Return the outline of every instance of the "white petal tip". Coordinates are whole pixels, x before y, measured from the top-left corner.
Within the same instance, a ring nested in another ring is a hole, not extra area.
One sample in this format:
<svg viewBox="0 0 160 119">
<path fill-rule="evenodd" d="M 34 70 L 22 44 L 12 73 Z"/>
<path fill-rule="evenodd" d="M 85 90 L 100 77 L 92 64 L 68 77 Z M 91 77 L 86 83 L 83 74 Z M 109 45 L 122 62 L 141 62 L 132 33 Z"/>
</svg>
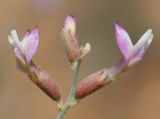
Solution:
<svg viewBox="0 0 160 119">
<path fill-rule="evenodd" d="M 153 32 L 152 29 L 149 29 L 148 32 L 152 33 Z"/>
<path fill-rule="evenodd" d="M 10 31 L 12 32 L 11 33 L 12 35 L 17 34 L 16 30 L 14 29 Z"/>
<path fill-rule="evenodd" d="M 90 43 L 86 43 L 84 49 L 89 52 L 90 50 L 91 52 L 91 47 Z"/>
<path fill-rule="evenodd" d="M 150 45 L 153 39 L 153 34 L 152 29 L 149 29 L 146 33 L 148 37 L 148 38 L 146 36 L 146 39 L 149 39 L 147 40 L 146 45 L 149 46 Z"/>
<path fill-rule="evenodd" d="M 85 46 L 80 48 L 80 57 L 81 59 L 87 54 L 91 51 L 91 47 L 90 43 L 86 43 Z"/>
</svg>

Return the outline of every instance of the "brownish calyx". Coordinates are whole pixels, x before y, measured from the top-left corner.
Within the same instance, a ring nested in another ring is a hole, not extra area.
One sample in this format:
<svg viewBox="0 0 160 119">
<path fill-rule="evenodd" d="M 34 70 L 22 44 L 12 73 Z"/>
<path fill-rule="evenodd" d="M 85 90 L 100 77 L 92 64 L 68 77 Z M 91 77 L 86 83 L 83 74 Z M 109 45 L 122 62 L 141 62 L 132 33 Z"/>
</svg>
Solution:
<svg viewBox="0 0 160 119">
<path fill-rule="evenodd" d="M 79 99 L 83 98 L 93 93 L 99 89 L 103 87 L 107 84 L 108 84 L 113 80 L 107 79 L 109 76 L 107 72 L 107 71 L 106 67 L 105 69 L 103 69 L 95 73 L 90 75 L 81 81 L 80 82 L 77 86 L 76 91 L 76 98 Z"/>
<path fill-rule="evenodd" d="M 59 87 L 55 81 L 55 80 L 51 78 L 48 74 L 43 71 L 37 66 L 32 62 L 31 65 L 31 71 L 28 75 L 29 78 L 41 89 L 50 97 L 54 100 L 57 101 L 61 100 L 60 99 L 60 94 L 61 92 Z"/>
</svg>

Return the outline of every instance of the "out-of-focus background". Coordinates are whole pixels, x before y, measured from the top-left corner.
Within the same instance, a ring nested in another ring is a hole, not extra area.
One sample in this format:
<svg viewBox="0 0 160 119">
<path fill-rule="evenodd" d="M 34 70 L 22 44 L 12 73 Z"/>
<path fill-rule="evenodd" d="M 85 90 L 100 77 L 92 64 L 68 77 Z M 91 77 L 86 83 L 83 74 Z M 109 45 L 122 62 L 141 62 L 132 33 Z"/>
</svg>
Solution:
<svg viewBox="0 0 160 119">
<path fill-rule="evenodd" d="M 77 33 L 79 45 L 82 45 L 86 42 L 90 42 L 92 46 L 92 51 L 84 60 L 81 67 L 80 78 L 81 79 L 94 72 L 99 70 L 104 67 L 112 66 L 120 57 L 120 53 L 115 43 L 114 30 L 114 22 L 118 20 L 130 35 L 134 43 L 135 43 L 147 29 L 151 28 L 153 29 L 154 37 L 153 43 L 143 59 L 134 69 L 131 73 L 124 77 L 117 79 L 117 81 L 80 101 L 78 105 L 74 107 L 66 114 L 65 119 L 160 119 L 160 11 L 160 1 L 156 0 L 87 0 L 83 1 L 77 0 L 1 0 L 0 9 L 0 119 L 54 119 L 58 110 L 55 103 L 38 88 L 23 74 L 17 71 L 15 64 L 15 60 L 13 52 L 9 45 L 7 37 L 11 30 L 15 28 L 17 30 L 19 37 L 22 37 L 26 29 L 39 25 L 40 29 L 40 40 L 37 52 L 33 58 L 35 62 L 51 75 L 62 88 L 63 98 L 67 96 L 70 87 L 71 77 L 70 65 L 67 59 L 60 37 L 60 33 L 63 26 L 63 22 L 66 15 L 71 14 L 75 15 L 77 19 Z"/>
</svg>

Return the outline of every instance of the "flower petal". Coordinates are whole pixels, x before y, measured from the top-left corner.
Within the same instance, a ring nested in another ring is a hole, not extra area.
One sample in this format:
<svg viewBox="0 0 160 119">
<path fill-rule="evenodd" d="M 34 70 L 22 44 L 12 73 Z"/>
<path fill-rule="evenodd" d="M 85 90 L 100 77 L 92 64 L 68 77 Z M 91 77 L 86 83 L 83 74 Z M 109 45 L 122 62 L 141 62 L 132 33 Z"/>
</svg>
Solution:
<svg viewBox="0 0 160 119">
<path fill-rule="evenodd" d="M 21 41 L 24 52 L 26 58 L 26 62 L 29 63 L 31 61 L 32 57 L 33 56 L 37 49 L 39 39 L 38 35 L 39 29 L 37 26 L 29 33 L 27 30 L 27 33 L 25 35 L 23 40 Z"/>
<path fill-rule="evenodd" d="M 127 32 L 122 28 L 118 22 L 116 22 L 115 25 L 115 31 L 116 41 L 119 48 L 122 54 L 126 61 L 128 60 L 130 53 L 133 47 L 133 45 L 129 36 Z"/>
<path fill-rule="evenodd" d="M 71 15 L 68 15 L 66 18 L 64 23 L 64 27 L 65 31 L 72 33 L 71 34 L 71 35 L 75 35 L 76 31 L 76 24 L 75 17 Z"/>
<path fill-rule="evenodd" d="M 8 37 L 8 40 L 12 48 L 14 49 L 16 46 L 12 36 L 10 34 Z"/>
<path fill-rule="evenodd" d="M 23 51 L 23 49 L 21 43 L 18 38 L 16 31 L 17 30 L 12 30 L 11 33 L 12 34 L 8 36 L 8 39 L 10 44 L 14 51 L 16 57 L 20 60 L 21 60 L 21 62 L 25 63 L 25 57 Z"/>
<path fill-rule="evenodd" d="M 21 39 L 24 39 L 29 36 L 30 32 L 31 32 L 29 28 L 24 34 L 23 38 Z"/>
<path fill-rule="evenodd" d="M 16 58 L 22 62 L 24 63 L 22 64 L 26 64 L 26 59 L 24 54 L 17 48 L 14 49 L 14 50 Z"/>
<path fill-rule="evenodd" d="M 87 54 L 91 51 L 91 47 L 90 43 L 86 43 L 85 46 L 80 48 L 80 57 L 81 59 Z"/>
<path fill-rule="evenodd" d="M 11 36 L 9 36 L 9 42 L 12 43 L 12 46 L 15 45 L 13 46 L 19 49 L 19 51 L 23 52 L 22 49 L 21 43 L 18 37 L 16 30 L 12 30 L 11 32 Z"/>
<path fill-rule="evenodd" d="M 108 73 L 111 77 L 115 77 L 122 74 L 123 72 L 124 74 L 123 70 L 127 64 L 128 62 L 127 63 L 123 57 L 116 63 L 116 64 L 109 68 L 108 69 Z"/>
<path fill-rule="evenodd" d="M 153 34 L 151 29 L 149 29 L 149 30 L 144 33 L 144 34 L 139 40 L 134 47 L 131 57 L 129 65 L 130 64 L 131 66 L 131 64 L 135 64 L 137 62 L 142 59 L 143 56 L 149 47 L 151 43 L 153 38 Z"/>
<path fill-rule="evenodd" d="M 16 47 L 14 50 L 16 58 L 16 66 L 18 70 L 24 73 L 25 73 L 26 62 L 24 54 L 21 53 L 23 52 L 20 52 Z"/>
</svg>

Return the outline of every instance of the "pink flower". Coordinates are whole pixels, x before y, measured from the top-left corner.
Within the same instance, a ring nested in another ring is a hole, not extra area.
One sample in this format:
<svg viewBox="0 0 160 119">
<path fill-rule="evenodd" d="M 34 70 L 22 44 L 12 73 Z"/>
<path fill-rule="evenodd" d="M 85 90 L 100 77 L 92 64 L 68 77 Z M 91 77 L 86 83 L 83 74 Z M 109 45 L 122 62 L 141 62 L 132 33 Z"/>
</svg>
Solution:
<svg viewBox="0 0 160 119">
<path fill-rule="evenodd" d="M 108 72 L 111 77 L 116 77 L 127 72 L 128 70 L 142 59 L 145 53 L 149 47 L 152 41 L 153 36 L 152 31 L 151 29 L 147 30 L 144 34 L 138 41 L 135 45 L 133 45 L 131 40 L 128 34 L 121 25 L 117 22 L 115 24 L 115 31 L 116 41 L 122 55 L 122 58 L 116 64 L 109 68 L 108 67 Z"/>
<path fill-rule="evenodd" d="M 25 73 L 32 81 L 34 83 L 41 89 L 50 97 L 54 100 L 57 101 L 59 101 L 61 97 L 60 98 L 60 94 L 61 92 L 59 87 L 53 78 L 51 78 L 48 74 L 35 64 L 32 60 L 32 58 L 35 53 L 37 49 L 39 39 L 38 36 L 39 29 L 37 26 L 31 31 L 27 31 L 22 39 L 23 40 L 19 40 L 18 36 L 16 32 L 16 30 L 12 30 L 11 33 L 12 34 L 8 36 L 9 41 L 14 51 L 16 57 L 17 65 L 17 69 L 23 73 Z"/>
<path fill-rule="evenodd" d="M 71 63 L 72 62 L 73 62 L 79 59 L 82 59 L 85 55 L 89 53 L 91 49 L 91 47 L 89 43 L 86 43 L 85 47 L 83 47 L 79 48 L 78 45 L 76 35 L 76 21 L 74 16 L 70 15 L 68 15 L 65 20 L 64 22 L 64 26 L 61 34 L 64 45 L 65 46 L 67 55 Z"/>
<path fill-rule="evenodd" d="M 37 26 L 31 31 L 27 30 L 29 31 L 27 31 L 22 39 L 23 40 L 19 40 L 18 36 L 16 32 L 16 30 L 12 30 L 11 33 L 12 34 L 8 36 L 9 41 L 14 51 L 16 57 L 22 62 L 27 65 L 30 64 L 31 60 L 32 60 L 32 56 L 33 56 L 37 49 L 39 39 L 38 36 L 39 29 Z"/>
<path fill-rule="evenodd" d="M 143 56 L 149 47 L 152 41 L 153 36 L 152 31 L 151 29 L 147 30 L 144 34 L 138 41 L 135 45 L 133 45 L 131 40 L 128 34 L 121 25 L 117 22 L 115 24 L 115 31 L 116 41 L 122 55 L 124 59 L 128 66 L 131 66 L 135 64 L 140 61 L 143 57 Z"/>
</svg>

